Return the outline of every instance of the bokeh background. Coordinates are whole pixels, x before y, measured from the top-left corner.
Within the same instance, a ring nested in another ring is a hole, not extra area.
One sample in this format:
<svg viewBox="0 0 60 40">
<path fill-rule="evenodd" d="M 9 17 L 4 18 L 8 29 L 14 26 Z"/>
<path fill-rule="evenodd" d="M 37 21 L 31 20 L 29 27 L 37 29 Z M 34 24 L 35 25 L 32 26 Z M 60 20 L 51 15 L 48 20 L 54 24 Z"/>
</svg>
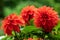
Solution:
<svg viewBox="0 0 60 40">
<path fill-rule="evenodd" d="M 35 5 L 37 8 L 45 5 L 48 6 L 52 7 L 52 9 L 53 7 L 55 11 L 56 10 L 60 16 L 60 0 L 0 0 L 0 36 L 4 35 L 3 30 L 2 32 L 1 25 L 3 23 L 1 23 L 4 17 L 5 17 L 12 13 L 20 14 L 21 9 L 26 6 L 31 5 Z M 60 24 L 56 25 L 59 27 L 60 27 Z M 26 8 L 26 10 L 27 10 L 27 9 Z"/>
</svg>

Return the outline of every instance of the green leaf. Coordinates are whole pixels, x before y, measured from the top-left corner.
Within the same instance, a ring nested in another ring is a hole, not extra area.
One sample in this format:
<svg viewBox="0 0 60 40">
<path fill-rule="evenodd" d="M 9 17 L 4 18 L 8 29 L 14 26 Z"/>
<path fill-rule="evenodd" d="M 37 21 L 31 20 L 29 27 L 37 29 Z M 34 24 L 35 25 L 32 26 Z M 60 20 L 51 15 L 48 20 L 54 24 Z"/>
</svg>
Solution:
<svg viewBox="0 0 60 40">
<path fill-rule="evenodd" d="M 57 25 L 54 27 L 55 31 L 59 31 L 58 30 L 60 27 L 60 20 Z"/>
<path fill-rule="evenodd" d="M 12 30 L 12 35 L 15 36 L 15 32 L 13 31 Z"/>
<path fill-rule="evenodd" d="M 52 35 L 51 33 L 52 38 L 59 40 L 60 40 L 60 22 L 59 20 L 58 24 L 57 24 L 52 32 Z"/>
<path fill-rule="evenodd" d="M 6 37 L 1 40 L 13 40 L 13 37 L 9 36 Z"/>
<path fill-rule="evenodd" d="M 39 29 L 33 26 L 27 26 L 23 28 L 25 29 L 22 30 L 23 33 L 28 33 Z"/>
</svg>

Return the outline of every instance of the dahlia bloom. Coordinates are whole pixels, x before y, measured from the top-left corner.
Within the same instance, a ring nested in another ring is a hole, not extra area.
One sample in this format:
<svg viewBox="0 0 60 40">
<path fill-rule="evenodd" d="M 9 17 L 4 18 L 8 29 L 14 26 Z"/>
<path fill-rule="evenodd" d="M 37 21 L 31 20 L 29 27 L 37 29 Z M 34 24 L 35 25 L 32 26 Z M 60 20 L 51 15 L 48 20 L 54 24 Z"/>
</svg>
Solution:
<svg viewBox="0 0 60 40">
<path fill-rule="evenodd" d="M 33 19 L 35 11 L 36 13 L 36 8 L 33 6 L 28 6 L 24 8 L 23 8 L 20 15 L 24 20 L 26 25 L 27 23 L 29 26 L 30 23 L 28 22 L 32 19 Z"/>
<path fill-rule="evenodd" d="M 57 12 L 54 11 L 53 8 L 48 7 L 44 6 L 40 8 L 39 7 L 37 11 L 39 12 L 34 15 L 34 23 L 36 26 L 37 27 L 42 27 L 44 30 L 44 32 L 51 32 L 53 28 L 58 22 L 58 16 Z"/>
<path fill-rule="evenodd" d="M 22 24 L 22 20 L 21 22 L 20 19 L 16 14 L 12 14 L 10 15 L 4 19 L 2 24 L 3 28 L 5 34 L 12 35 L 12 31 L 19 32 L 20 32 L 19 24 Z"/>
</svg>

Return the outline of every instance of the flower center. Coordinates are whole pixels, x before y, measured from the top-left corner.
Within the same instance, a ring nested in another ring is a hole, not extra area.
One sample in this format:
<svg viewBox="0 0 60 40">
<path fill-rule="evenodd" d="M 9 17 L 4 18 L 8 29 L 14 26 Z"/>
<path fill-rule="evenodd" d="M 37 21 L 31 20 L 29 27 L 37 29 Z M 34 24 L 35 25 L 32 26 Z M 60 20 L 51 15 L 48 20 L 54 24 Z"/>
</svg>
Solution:
<svg viewBox="0 0 60 40">
<path fill-rule="evenodd" d="M 48 15 L 44 13 L 42 15 L 43 20 L 44 19 L 48 19 Z"/>
</svg>

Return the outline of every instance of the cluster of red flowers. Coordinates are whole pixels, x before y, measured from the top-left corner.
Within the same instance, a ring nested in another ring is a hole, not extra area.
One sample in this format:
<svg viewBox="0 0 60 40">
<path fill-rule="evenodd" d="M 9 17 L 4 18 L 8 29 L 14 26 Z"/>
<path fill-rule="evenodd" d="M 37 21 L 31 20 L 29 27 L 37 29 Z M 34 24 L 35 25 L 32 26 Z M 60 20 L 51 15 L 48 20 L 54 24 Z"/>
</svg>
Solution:
<svg viewBox="0 0 60 40">
<path fill-rule="evenodd" d="M 5 34 L 11 35 L 12 33 L 11 32 L 13 31 L 20 32 L 19 24 L 21 26 L 22 25 L 26 25 L 26 24 L 30 25 L 29 21 L 32 19 L 34 19 L 34 23 L 36 26 L 37 27 L 42 27 L 43 28 L 45 32 L 51 32 L 51 31 L 56 24 L 57 24 L 58 20 L 58 16 L 57 12 L 55 12 L 52 8 L 44 6 L 39 8 L 35 8 L 34 6 L 28 6 L 24 8 L 23 8 L 21 12 L 20 17 L 16 16 L 18 15 L 12 14 L 10 15 L 3 20 L 3 27 Z"/>
</svg>

